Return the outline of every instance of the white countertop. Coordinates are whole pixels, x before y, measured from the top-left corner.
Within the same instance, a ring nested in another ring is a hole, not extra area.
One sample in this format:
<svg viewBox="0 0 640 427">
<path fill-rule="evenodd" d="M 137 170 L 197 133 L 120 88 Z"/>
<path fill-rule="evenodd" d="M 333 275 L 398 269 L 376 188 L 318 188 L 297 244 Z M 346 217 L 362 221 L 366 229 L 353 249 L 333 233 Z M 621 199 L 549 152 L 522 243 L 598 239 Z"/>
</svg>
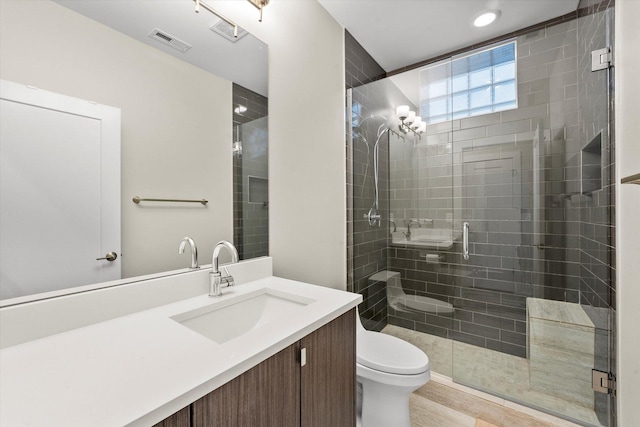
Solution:
<svg viewBox="0 0 640 427">
<path fill-rule="evenodd" d="M 204 295 L 195 297 L 6 348 L 0 351 L 0 426 L 90 426 L 153 425 L 215 389 L 354 307 L 362 300 L 360 295 L 275 277 L 269 277 L 233 287 L 224 288 L 222 297 L 214 298 Z M 264 287 L 304 296 L 315 301 L 309 304 L 294 317 L 275 318 L 264 328 L 250 332 L 222 344 L 217 343 L 174 321 L 169 317 L 210 304 L 215 304 Z"/>
</svg>

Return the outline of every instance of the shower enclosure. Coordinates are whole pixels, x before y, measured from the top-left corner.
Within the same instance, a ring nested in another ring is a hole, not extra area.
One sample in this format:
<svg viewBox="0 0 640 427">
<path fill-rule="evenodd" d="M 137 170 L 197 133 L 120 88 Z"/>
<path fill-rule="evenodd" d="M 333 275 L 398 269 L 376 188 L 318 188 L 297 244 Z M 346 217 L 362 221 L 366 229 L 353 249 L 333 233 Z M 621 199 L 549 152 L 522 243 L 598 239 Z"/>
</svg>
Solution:
<svg viewBox="0 0 640 427">
<path fill-rule="evenodd" d="M 613 8 L 602 8 L 555 25 L 548 25 L 508 40 L 355 88 L 348 92 L 350 165 L 349 285 L 364 296 L 360 311 L 364 326 L 398 336 L 420 346 L 430 357 L 432 371 L 472 387 L 590 426 L 615 426 L 614 395 L 606 393 L 612 379 L 615 301 L 613 226 L 613 139 L 610 134 L 612 73 L 608 68 L 592 72 L 592 51 L 612 46 Z M 430 123 L 421 137 L 399 131 L 395 112 L 398 105 L 408 105 Z M 597 381 L 604 394 L 593 389 L 596 375 L 605 376 Z M 376 221 L 371 220 L 372 204 L 375 208 Z"/>
</svg>

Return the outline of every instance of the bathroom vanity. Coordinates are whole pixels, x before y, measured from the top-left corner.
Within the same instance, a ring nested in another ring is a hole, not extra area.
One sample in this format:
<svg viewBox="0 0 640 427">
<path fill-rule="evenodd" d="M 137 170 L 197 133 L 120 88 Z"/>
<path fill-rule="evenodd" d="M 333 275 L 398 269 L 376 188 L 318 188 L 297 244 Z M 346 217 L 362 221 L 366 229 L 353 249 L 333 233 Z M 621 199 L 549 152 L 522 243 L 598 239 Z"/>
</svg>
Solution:
<svg viewBox="0 0 640 427">
<path fill-rule="evenodd" d="M 157 425 L 162 427 L 201 426 L 353 426 L 355 422 L 355 367 L 355 310 L 353 309 L 284 349 L 228 383 L 196 401 Z M 303 349 L 305 355 L 302 361 L 300 356 Z"/>
<path fill-rule="evenodd" d="M 132 425 L 191 426 L 244 425 L 313 426 L 318 425 L 355 426 L 355 308 L 362 298 L 358 295 L 271 276 L 271 258 L 262 258 L 227 267 L 236 280 L 237 286 L 225 288 L 222 297 L 212 298 L 206 294 L 209 269 L 189 274 L 196 285 L 187 292 L 198 294 L 174 297 L 174 301 L 156 306 L 156 292 L 164 287 L 175 289 L 185 277 L 178 275 L 155 279 L 155 286 L 142 282 L 94 292 L 126 294 L 126 286 L 145 287 L 151 307 L 123 315 L 108 304 L 100 309 L 105 319 L 73 329 L 67 326 L 46 336 L 4 347 L 0 352 L 0 425 Z M 27 336 L 33 335 L 38 323 L 55 321 L 53 304 L 74 302 L 80 307 L 86 294 L 63 297 L 66 301 L 42 301 L 0 309 L 0 321 L 9 320 Z M 117 303 L 118 298 L 112 295 L 105 299 Z"/>
</svg>

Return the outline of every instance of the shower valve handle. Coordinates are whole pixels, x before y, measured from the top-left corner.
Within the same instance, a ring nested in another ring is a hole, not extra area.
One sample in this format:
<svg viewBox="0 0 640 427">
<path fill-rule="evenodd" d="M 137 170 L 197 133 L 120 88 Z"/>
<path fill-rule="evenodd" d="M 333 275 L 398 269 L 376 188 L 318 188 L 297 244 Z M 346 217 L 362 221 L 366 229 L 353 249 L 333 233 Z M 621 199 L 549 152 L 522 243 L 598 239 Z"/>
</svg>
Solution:
<svg viewBox="0 0 640 427">
<path fill-rule="evenodd" d="M 370 212 L 366 214 L 363 214 L 363 218 L 368 220 L 369 224 L 372 226 L 376 224 L 376 222 L 380 228 L 381 224 L 381 215 L 379 214 L 374 214 Z"/>
<path fill-rule="evenodd" d="M 381 219 L 381 215 L 379 214 L 370 214 L 372 215 L 367 214 L 363 214 L 363 218 L 368 219 L 372 219 L 377 220 Z"/>
</svg>

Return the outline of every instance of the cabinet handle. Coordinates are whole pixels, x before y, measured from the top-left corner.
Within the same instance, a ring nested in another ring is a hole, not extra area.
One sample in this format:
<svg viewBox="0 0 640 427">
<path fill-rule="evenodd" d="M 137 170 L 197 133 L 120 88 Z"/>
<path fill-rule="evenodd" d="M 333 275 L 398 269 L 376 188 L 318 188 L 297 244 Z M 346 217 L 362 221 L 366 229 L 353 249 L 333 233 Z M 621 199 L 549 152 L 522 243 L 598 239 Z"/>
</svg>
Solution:
<svg viewBox="0 0 640 427">
<path fill-rule="evenodd" d="M 302 348 L 300 352 L 300 357 L 301 365 L 302 367 L 306 365 L 306 348 Z"/>
</svg>

